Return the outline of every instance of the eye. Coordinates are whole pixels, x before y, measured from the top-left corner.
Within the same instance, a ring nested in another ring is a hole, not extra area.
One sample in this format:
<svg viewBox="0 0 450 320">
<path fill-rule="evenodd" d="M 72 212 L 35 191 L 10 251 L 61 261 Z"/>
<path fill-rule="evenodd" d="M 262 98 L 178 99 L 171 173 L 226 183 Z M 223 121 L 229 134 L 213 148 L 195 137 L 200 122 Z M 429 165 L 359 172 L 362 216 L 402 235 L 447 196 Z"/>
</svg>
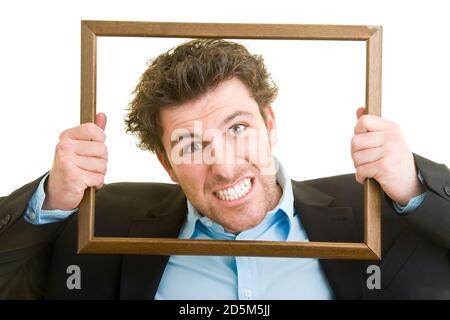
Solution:
<svg viewBox="0 0 450 320">
<path fill-rule="evenodd" d="M 190 154 L 201 150 L 202 148 L 202 144 L 198 142 L 194 142 L 192 143 L 187 145 L 182 148 L 182 154 Z"/>
<path fill-rule="evenodd" d="M 231 134 L 237 136 L 244 132 L 247 127 L 246 125 L 242 124 L 237 124 L 230 127 L 229 130 Z"/>
</svg>

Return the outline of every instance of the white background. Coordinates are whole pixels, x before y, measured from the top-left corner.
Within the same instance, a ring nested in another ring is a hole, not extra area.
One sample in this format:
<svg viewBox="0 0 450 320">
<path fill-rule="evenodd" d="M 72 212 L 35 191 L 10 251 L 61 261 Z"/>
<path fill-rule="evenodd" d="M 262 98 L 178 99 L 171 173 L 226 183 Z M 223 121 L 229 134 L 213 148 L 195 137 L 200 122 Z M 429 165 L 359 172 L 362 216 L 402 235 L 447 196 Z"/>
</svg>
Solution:
<svg viewBox="0 0 450 320">
<path fill-rule="evenodd" d="M 450 78 L 450 43 L 446 1 L 250 1 L 129 1 L 2 1 L 0 5 L 0 195 L 6 195 L 50 169 L 58 136 L 65 129 L 77 125 L 79 120 L 80 54 L 80 20 L 124 20 L 147 21 L 324 24 L 383 25 L 383 117 L 399 123 L 412 150 L 437 162 L 450 164 L 450 151 L 448 139 L 450 104 L 448 97 Z M 355 109 L 364 104 L 364 45 L 358 42 L 281 42 L 241 41 L 254 53 L 263 54 L 269 69 L 280 88 L 280 94 L 274 105 L 280 140 L 275 152 L 295 180 L 353 172 L 350 150 L 350 140 L 355 122 Z M 98 57 L 98 109 L 108 114 L 107 141 L 110 157 L 106 181 L 170 181 L 155 157 L 137 149 L 132 138 L 125 135 L 121 118 L 140 75 L 144 71 L 147 60 L 179 43 L 176 39 L 159 40 L 149 39 L 100 38 Z"/>
</svg>

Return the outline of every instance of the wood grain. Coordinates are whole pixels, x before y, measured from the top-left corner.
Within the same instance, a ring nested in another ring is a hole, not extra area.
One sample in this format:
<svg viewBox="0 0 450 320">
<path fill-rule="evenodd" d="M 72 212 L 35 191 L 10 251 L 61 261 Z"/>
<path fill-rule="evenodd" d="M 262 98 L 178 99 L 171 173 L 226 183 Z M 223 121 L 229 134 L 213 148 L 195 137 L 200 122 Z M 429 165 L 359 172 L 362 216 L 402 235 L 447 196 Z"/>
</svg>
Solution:
<svg viewBox="0 0 450 320">
<path fill-rule="evenodd" d="M 381 116 L 381 101 L 382 67 L 382 27 L 368 39 L 366 47 L 366 113 L 372 115 Z M 365 224 L 365 243 L 381 260 L 381 188 L 375 179 L 366 179 L 364 186 L 364 196 L 365 200 L 364 204 Z"/>
<path fill-rule="evenodd" d="M 366 41 L 366 113 L 381 116 L 381 67 L 382 45 L 382 28 L 377 26 L 321 25 L 197 23 L 109 21 L 108 21 L 81 21 L 81 90 L 80 123 L 94 122 L 96 111 L 96 36 L 141 37 L 217 38 L 240 39 L 326 40 L 353 41 Z M 307 257 L 325 259 L 350 259 L 373 260 L 381 259 L 381 192 L 378 183 L 372 179 L 366 179 L 364 188 L 365 243 L 302 242 L 256 241 L 188 240 L 157 238 L 128 238 L 94 237 L 95 203 L 95 188 L 88 188 L 80 205 L 78 221 L 78 253 L 132 254 L 187 255 L 263 256 L 284 257 Z"/>
<path fill-rule="evenodd" d="M 379 258 L 365 244 L 359 243 L 310 242 L 255 241 L 233 240 L 235 241 L 223 240 L 186 240 L 159 238 L 123 238 L 95 237 L 90 240 L 88 245 L 84 246 L 78 253 L 136 254 L 179 255 L 209 255 L 232 256 L 258 256 L 297 257 L 306 257 L 326 259 L 352 259 L 375 260 Z"/>
<path fill-rule="evenodd" d="M 95 122 L 96 108 L 96 35 L 90 30 L 86 24 L 81 23 L 81 68 L 80 107 L 80 123 Z M 78 247 L 81 248 L 87 245 L 92 238 L 94 233 L 95 201 L 95 188 L 90 187 L 85 190 L 84 196 L 79 206 L 78 227 Z"/>
<path fill-rule="evenodd" d="M 85 20 L 84 22 L 97 36 L 114 36 L 118 37 L 122 36 L 133 37 L 171 37 L 194 38 L 218 38 L 241 39 L 280 39 L 303 40 L 368 40 L 376 31 L 380 27 L 340 25 L 317 25 L 279 24 L 249 24 L 227 23 L 188 23 L 166 22 L 141 22 L 119 21 L 95 21 Z"/>
</svg>

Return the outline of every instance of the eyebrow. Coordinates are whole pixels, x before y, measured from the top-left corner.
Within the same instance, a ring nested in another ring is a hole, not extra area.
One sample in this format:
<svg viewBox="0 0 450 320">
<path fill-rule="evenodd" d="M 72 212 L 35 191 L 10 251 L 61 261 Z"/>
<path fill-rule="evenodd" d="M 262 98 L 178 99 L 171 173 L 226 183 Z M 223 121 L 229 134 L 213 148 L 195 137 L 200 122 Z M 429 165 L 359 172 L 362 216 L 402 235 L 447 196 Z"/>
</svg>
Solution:
<svg viewBox="0 0 450 320">
<path fill-rule="evenodd" d="M 187 133 L 185 134 L 181 134 L 176 137 L 179 139 L 175 140 L 173 140 L 172 139 L 171 144 L 172 149 L 173 147 L 184 139 L 187 138 L 195 138 L 195 137 L 199 139 L 201 138 L 201 136 L 197 134 L 191 133 Z"/>
<path fill-rule="evenodd" d="M 247 111 L 235 111 L 230 115 L 225 118 L 222 122 L 222 126 L 224 126 L 236 118 L 242 116 L 252 116 L 252 113 Z M 185 138 L 196 138 L 201 139 L 201 136 L 197 134 L 191 133 L 184 133 L 186 134 L 181 134 L 176 137 L 179 139 L 171 141 L 171 146 L 172 148 L 177 144 L 183 140 Z"/>
<path fill-rule="evenodd" d="M 227 117 L 226 117 L 222 123 L 223 126 L 230 122 L 237 117 L 242 116 L 251 116 L 252 114 L 251 112 L 245 111 L 238 111 L 240 110 L 236 111 Z"/>
</svg>

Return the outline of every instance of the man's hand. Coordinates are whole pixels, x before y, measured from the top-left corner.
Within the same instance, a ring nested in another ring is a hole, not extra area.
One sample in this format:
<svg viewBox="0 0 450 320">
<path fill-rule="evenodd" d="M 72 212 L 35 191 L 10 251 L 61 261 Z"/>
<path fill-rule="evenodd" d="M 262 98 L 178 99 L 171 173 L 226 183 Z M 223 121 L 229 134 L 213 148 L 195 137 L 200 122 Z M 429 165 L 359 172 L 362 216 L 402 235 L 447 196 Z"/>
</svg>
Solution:
<svg viewBox="0 0 450 320">
<path fill-rule="evenodd" d="M 86 123 L 73 128 L 68 129 L 61 133 L 58 144 L 56 145 L 53 165 L 45 187 L 46 197 L 43 206 L 43 210 L 71 210 L 77 207 L 81 201 L 86 188 L 95 186 L 99 189 L 103 186 L 107 165 L 108 154 L 105 142 L 106 137 L 104 131 L 107 119 L 104 113 L 97 114 L 95 123 Z"/>
<path fill-rule="evenodd" d="M 385 193 L 394 201 L 403 206 L 405 206 L 411 198 L 420 194 L 425 191 L 424 187 L 418 178 L 418 173 L 414 161 L 413 155 L 403 137 L 400 129 L 397 124 L 374 115 L 364 115 L 365 108 L 358 108 L 357 113 L 357 123 L 354 129 L 354 135 L 351 141 L 351 154 L 356 170 L 356 179 L 360 184 L 364 183 L 365 178 L 374 178 L 378 182 Z"/>
</svg>

